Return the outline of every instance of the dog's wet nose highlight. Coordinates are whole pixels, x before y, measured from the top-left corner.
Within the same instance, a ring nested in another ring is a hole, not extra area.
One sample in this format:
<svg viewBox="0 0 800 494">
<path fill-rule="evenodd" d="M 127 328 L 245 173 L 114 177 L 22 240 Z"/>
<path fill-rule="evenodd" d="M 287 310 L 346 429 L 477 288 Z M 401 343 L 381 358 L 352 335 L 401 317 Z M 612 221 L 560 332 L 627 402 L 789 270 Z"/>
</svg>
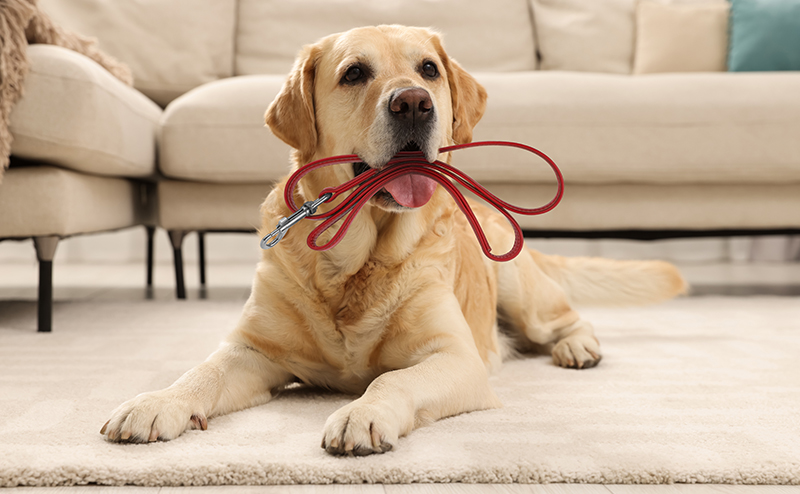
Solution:
<svg viewBox="0 0 800 494">
<path fill-rule="evenodd" d="M 431 113 L 433 106 L 429 93 L 425 89 L 419 88 L 405 88 L 397 91 L 390 100 L 389 107 L 392 116 L 400 120 L 407 120 L 413 122 L 421 122 L 427 120 Z"/>
</svg>

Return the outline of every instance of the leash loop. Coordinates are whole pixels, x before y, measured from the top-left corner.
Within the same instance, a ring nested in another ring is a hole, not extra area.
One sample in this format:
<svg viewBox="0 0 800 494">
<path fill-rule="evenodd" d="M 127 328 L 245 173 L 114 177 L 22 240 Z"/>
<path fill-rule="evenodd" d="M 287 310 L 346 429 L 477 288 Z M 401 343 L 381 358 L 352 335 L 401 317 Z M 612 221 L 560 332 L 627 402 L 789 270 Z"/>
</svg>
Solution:
<svg viewBox="0 0 800 494">
<path fill-rule="evenodd" d="M 389 182 L 402 175 L 413 174 L 424 176 L 435 180 L 450 194 L 467 219 L 477 238 L 483 252 L 490 259 L 501 262 L 513 259 L 521 252 L 524 242 L 521 228 L 509 211 L 530 216 L 543 214 L 555 208 L 563 197 L 564 187 L 563 177 L 557 165 L 544 153 L 528 145 L 506 141 L 480 141 L 455 145 L 440 148 L 438 153 L 446 153 L 462 149 L 486 146 L 498 146 L 518 148 L 535 154 L 547 163 L 554 172 L 557 183 L 557 192 L 551 201 L 541 207 L 528 209 L 508 203 L 497 197 L 462 171 L 442 161 L 428 162 L 421 151 L 398 152 L 381 171 L 371 168 L 341 185 L 323 189 L 319 199 L 307 202 L 299 208 L 294 201 L 294 191 L 302 177 L 315 169 L 336 164 L 360 162 L 358 155 L 342 155 L 317 160 L 301 167 L 290 176 L 284 190 L 284 201 L 294 214 L 280 220 L 275 230 L 261 240 L 261 248 L 267 249 L 275 246 L 283 237 L 289 228 L 304 218 L 323 221 L 308 236 L 307 243 L 310 248 L 318 251 L 327 250 L 338 244 L 362 207 Z M 468 202 L 454 182 L 483 199 L 505 217 L 511 225 L 515 236 L 514 244 L 506 254 L 494 255 L 489 242 Z M 319 205 L 335 198 L 350 189 L 355 189 L 338 205 L 327 212 L 317 215 L 316 211 Z M 345 216 L 344 221 L 329 241 L 323 245 L 317 245 L 317 239 L 329 228 Z"/>
</svg>

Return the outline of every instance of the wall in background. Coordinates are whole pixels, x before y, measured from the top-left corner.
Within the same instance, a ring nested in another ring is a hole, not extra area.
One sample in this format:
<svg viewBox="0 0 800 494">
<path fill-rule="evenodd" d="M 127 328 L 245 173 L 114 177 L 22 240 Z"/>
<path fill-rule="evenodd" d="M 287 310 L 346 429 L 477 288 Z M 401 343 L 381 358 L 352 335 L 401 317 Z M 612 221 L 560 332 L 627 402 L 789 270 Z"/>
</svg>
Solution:
<svg viewBox="0 0 800 494">
<path fill-rule="evenodd" d="M 539 239 L 527 241 L 530 246 L 545 253 L 572 256 L 600 256 L 619 259 L 663 259 L 681 263 L 760 262 L 784 262 L 788 260 L 800 260 L 800 237 L 751 237 L 667 240 L 651 242 L 616 240 Z M 125 263 L 144 262 L 146 237 L 144 228 L 135 228 L 118 232 L 74 237 L 61 241 L 56 254 L 56 262 L 75 263 Z M 257 262 L 260 256 L 259 239 L 255 234 L 227 234 L 214 233 L 206 235 L 206 254 L 208 262 Z M 35 254 L 31 240 L 0 242 L 0 263 L 36 263 Z M 157 263 L 172 263 L 172 251 L 166 232 L 160 229 L 156 232 L 155 257 Z M 197 234 L 189 234 L 184 241 L 184 259 L 188 262 L 196 262 L 198 255 Z"/>
</svg>

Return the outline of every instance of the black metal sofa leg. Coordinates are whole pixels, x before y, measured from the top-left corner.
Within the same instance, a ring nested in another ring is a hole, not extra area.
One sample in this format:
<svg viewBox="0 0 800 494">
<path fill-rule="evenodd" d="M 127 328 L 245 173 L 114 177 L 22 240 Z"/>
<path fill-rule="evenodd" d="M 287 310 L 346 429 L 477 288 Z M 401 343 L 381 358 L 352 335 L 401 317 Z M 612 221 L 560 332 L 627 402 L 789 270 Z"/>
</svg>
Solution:
<svg viewBox="0 0 800 494">
<path fill-rule="evenodd" d="M 173 253 L 175 269 L 176 283 L 176 295 L 178 299 L 186 299 L 183 269 L 182 248 L 182 243 L 185 236 L 186 232 L 182 230 L 169 230 L 168 233 L 173 249 Z"/>
<path fill-rule="evenodd" d="M 53 295 L 52 270 L 52 264 L 57 246 L 60 239 L 56 236 L 44 236 L 33 238 L 39 265 L 38 304 L 37 327 L 38 332 L 52 332 Z"/>
<path fill-rule="evenodd" d="M 146 226 L 147 238 L 146 267 L 146 285 L 148 289 L 151 289 L 153 285 L 153 275 L 154 253 L 154 243 L 155 227 L 151 226 Z"/>
<path fill-rule="evenodd" d="M 201 287 L 205 287 L 206 281 L 206 270 L 205 247 L 205 232 L 201 231 L 197 231 L 198 236 L 199 262 L 199 267 L 200 283 Z"/>
</svg>

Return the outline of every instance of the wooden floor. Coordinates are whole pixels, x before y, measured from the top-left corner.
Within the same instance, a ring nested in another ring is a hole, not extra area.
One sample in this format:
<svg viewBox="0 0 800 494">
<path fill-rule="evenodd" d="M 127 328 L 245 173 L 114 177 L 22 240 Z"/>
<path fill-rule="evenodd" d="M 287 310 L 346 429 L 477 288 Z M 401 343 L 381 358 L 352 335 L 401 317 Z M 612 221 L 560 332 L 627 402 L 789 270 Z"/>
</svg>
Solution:
<svg viewBox="0 0 800 494">
<path fill-rule="evenodd" d="M 90 486 L 43 488 L 11 488 L 2 490 L 2 494 L 800 494 L 800 486 L 758 486 L 736 485 L 696 484 L 651 485 L 615 485 L 557 484 L 535 485 L 507 484 L 410 484 L 408 485 L 323 485 L 191 487 L 112 487 Z"/>
</svg>

